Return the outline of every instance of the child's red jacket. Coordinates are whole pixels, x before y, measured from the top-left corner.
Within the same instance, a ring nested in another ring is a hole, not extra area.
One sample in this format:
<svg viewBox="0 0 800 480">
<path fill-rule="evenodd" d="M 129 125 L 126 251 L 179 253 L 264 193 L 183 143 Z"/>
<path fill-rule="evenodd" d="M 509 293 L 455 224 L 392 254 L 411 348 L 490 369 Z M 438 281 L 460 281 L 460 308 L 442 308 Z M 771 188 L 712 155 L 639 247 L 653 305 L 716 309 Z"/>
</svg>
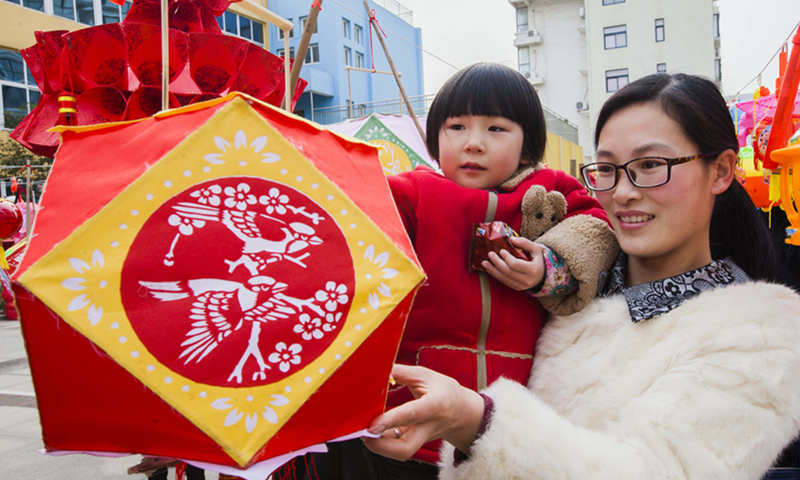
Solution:
<svg viewBox="0 0 800 480">
<path fill-rule="evenodd" d="M 456 379 L 463 386 L 479 391 L 502 376 L 526 385 L 531 371 L 535 345 L 546 315 L 543 305 L 550 301 L 550 310 L 564 313 L 564 308 L 578 310 L 595 296 L 597 275 L 610 266 L 616 256 L 616 243 L 605 213 L 596 200 L 588 194 L 577 180 L 561 171 L 546 169 L 529 169 L 500 186 L 496 192 L 462 187 L 426 166 L 388 179 L 401 217 L 428 279 L 418 292 L 408 319 L 397 357 L 398 363 L 428 367 Z M 475 223 L 498 220 L 507 223 L 516 231 L 521 231 L 523 195 L 534 185 L 543 185 L 547 191 L 561 192 L 567 201 L 567 213 L 564 220 L 537 240 L 562 256 L 579 282 L 579 291 L 566 298 L 551 298 L 541 302 L 524 292 L 515 291 L 485 273 L 470 273 L 468 269 L 470 237 Z M 437 463 L 439 442 L 429 442 L 413 458 L 430 463 Z M 387 408 L 397 406 L 414 398 L 405 387 L 390 390 Z M 490 204 L 496 197 L 496 212 L 492 215 Z"/>
</svg>

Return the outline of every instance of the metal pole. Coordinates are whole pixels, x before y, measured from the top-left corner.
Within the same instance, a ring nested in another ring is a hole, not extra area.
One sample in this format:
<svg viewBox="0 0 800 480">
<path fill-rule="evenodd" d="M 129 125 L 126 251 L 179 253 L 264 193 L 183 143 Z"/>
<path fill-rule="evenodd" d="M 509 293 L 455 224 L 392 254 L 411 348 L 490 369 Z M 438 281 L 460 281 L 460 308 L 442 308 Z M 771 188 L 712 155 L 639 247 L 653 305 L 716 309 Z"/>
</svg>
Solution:
<svg viewBox="0 0 800 480">
<path fill-rule="evenodd" d="M 313 95 L 313 91 L 309 91 L 310 100 L 311 108 L 311 119 L 313 123 L 315 121 L 314 116 L 314 106 Z"/>
<path fill-rule="evenodd" d="M 363 1 L 364 5 L 371 23 L 382 46 L 400 91 L 402 97 L 409 111 L 409 113 L 424 142 L 427 143 L 426 136 L 410 104 L 410 102 L 402 85 L 400 77 L 396 69 L 385 42 L 380 32 L 380 28 L 375 18 L 371 14 L 369 6 L 366 0 Z"/>
<path fill-rule="evenodd" d="M 30 239 L 32 226 L 31 225 L 31 204 L 30 200 L 31 178 L 31 169 L 32 167 L 28 164 L 27 169 L 26 199 L 26 240 L 29 245 Z"/>
<path fill-rule="evenodd" d="M 346 67 L 348 82 L 348 93 L 349 119 L 353 119 L 353 103 L 352 99 L 351 80 L 350 70 L 351 70 L 349 66 Z"/>
</svg>

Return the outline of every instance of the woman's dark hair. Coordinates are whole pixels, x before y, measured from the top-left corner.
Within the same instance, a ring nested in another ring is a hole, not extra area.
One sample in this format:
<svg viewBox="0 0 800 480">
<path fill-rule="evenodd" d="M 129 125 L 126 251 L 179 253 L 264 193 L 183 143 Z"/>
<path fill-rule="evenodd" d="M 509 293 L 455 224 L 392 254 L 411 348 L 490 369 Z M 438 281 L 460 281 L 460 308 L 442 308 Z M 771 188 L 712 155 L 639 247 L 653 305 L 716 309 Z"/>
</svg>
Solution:
<svg viewBox="0 0 800 480">
<path fill-rule="evenodd" d="M 531 83 L 517 71 L 503 65 L 492 63 L 477 63 L 459 71 L 446 82 L 434 99 L 427 118 L 426 134 L 428 151 L 434 159 L 439 160 L 439 133 L 447 118 L 467 115 L 504 117 L 521 125 L 524 135 L 522 154 L 530 157 L 534 164 L 543 159 L 546 143 L 546 126 L 543 110 L 537 94 Z"/>
<path fill-rule="evenodd" d="M 630 106 L 652 102 L 658 104 L 670 118 L 678 124 L 684 133 L 698 148 L 700 153 L 720 153 L 730 149 L 737 153 L 739 149 L 734 125 L 724 99 L 713 82 L 700 77 L 682 74 L 654 74 L 635 81 L 621 89 L 606 101 L 598 116 L 594 140 L 596 148 L 603 127 L 613 115 Z M 778 277 L 778 255 L 771 241 L 767 227 L 761 219 L 754 204 L 741 184 L 735 179 L 726 191 L 716 197 L 710 225 L 710 242 L 712 259 L 730 258 L 752 278 L 758 280 L 776 281 Z M 706 162 L 713 162 L 718 157 L 709 157 Z"/>
</svg>

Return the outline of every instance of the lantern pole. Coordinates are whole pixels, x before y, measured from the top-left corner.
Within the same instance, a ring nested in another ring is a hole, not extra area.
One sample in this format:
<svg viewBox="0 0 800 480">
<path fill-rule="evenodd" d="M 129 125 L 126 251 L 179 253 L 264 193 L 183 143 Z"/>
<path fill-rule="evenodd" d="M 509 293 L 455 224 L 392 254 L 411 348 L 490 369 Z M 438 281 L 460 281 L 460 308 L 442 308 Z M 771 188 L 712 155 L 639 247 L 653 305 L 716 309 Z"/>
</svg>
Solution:
<svg viewBox="0 0 800 480">
<path fill-rule="evenodd" d="M 31 178 L 31 171 L 32 167 L 28 163 L 26 177 L 27 175 L 26 190 L 26 240 L 29 244 L 31 233 L 31 204 L 30 200 Z"/>
<path fill-rule="evenodd" d="M 168 7 L 168 0 L 161 0 L 161 46 L 162 68 L 161 77 L 162 75 L 161 90 L 162 95 L 161 102 L 161 110 L 165 111 L 169 109 L 169 94 L 168 90 L 169 86 L 169 30 Z"/>
<path fill-rule="evenodd" d="M 303 30 L 295 59 L 303 59 L 299 62 L 296 61 L 292 67 L 290 81 L 292 93 L 299 78 L 300 73 L 313 32 L 316 25 L 318 15 L 321 10 L 321 5 L 324 0 L 315 0 L 310 9 L 306 20 L 306 24 Z"/>
<path fill-rule="evenodd" d="M 363 1 L 364 5 L 366 9 L 369 20 L 382 46 L 392 72 L 394 76 L 402 97 L 413 121 L 424 142 L 427 142 L 425 133 L 420 124 L 411 105 L 407 95 L 402 84 L 401 79 L 394 64 L 382 35 L 380 28 L 375 17 L 372 13 L 366 0 Z"/>
</svg>

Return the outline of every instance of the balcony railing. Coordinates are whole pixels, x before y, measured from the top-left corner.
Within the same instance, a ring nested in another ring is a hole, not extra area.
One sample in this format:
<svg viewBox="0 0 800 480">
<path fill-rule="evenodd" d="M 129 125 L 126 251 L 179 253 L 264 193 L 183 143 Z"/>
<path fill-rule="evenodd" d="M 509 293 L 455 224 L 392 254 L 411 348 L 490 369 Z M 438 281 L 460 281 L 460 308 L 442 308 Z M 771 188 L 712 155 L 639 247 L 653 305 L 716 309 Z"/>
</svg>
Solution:
<svg viewBox="0 0 800 480">
<path fill-rule="evenodd" d="M 373 0 L 373 2 L 381 6 L 388 11 L 407 23 L 413 26 L 413 11 L 409 9 L 395 0 Z"/>
<path fill-rule="evenodd" d="M 387 100 L 353 104 L 353 118 L 360 118 L 374 113 L 403 115 L 408 114 L 408 110 L 404 102 L 399 99 Z M 313 120 L 318 123 L 325 125 L 341 122 L 349 118 L 349 109 L 348 105 L 338 105 L 340 106 L 327 107 L 314 109 L 313 114 Z M 416 116 L 426 116 L 435 95 L 429 95 L 408 97 Z"/>
<path fill-rule="evenodd" d="M 353 118 L 359 118 L 367 116 L 373 113 L 384 114 L 394 114 L 399 115 L 408 114 L 408 110 L 404 102 L 397 99 L 387 100 L 353 104 Z M 547 130 L 575 144 L 579 144 L 578 128 L 567 120 L 544 106 L 544 113 Z M 343 122 L 349 118 L 349 109 L 348 104 L 330 107 L 318 108 L 313 110 L 313 121 L 324 125 Z M 436 94 L 427 95 L 410 97 L 409 100 L 416 116 L 426 116 Z"/>
</svg>

